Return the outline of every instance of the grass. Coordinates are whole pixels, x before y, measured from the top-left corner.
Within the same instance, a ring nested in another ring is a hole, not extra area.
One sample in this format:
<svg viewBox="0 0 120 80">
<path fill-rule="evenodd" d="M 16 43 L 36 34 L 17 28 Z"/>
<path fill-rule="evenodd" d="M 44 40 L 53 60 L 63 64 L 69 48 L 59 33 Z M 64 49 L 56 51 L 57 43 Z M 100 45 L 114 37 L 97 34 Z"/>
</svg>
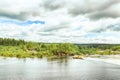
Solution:
<svg viewBox="0 0 120 80">
<path fill-rule="evenodd" d="M 39 52 L 34 53 L 32 52 L 26 51 L 20 47 L 18 46 L 0 46 L 0 56 L 7 57 L 11 57 L 24 58 L 29 58 L 27 57 L 32 58 L 38 57 L 36 58 L 41 58 L 44 56 Z"/>
</svg>

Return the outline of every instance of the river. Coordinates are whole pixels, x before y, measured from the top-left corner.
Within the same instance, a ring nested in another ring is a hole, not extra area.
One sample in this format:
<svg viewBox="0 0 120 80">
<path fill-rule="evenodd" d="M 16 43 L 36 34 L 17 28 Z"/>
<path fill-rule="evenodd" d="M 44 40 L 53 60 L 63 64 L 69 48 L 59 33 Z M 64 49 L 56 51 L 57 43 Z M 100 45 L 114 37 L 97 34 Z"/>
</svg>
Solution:
<svg viewBox="0 0 120 80">
<path fill-rule="evenodd" d="M 0 80 L 120 80 L 120 66 L 106 63 L 105 62 L 89 60 L 85 59 L 86 60 L 74 59 L 70 58 L 68 59 L 50 60 L 44 59 L 46 58 L 40 59 L 25 59 L 9 58 L 5 58 L 7 59 L 0 58 Z"/>
</svg>

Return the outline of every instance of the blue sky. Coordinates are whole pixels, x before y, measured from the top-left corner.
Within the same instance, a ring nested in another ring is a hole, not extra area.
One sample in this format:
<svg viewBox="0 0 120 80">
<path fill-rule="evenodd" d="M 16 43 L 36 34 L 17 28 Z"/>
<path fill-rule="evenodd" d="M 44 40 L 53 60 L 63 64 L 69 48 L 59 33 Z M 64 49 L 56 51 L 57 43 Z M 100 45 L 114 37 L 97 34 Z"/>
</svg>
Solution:
<svg viewBox="0 0 120 80">
<path fill-rule="evenodd" d="M 6 19 L 2 19 L 1 18 L 0 23 L 5 24 L 14 24 L 22 26 L 30 25 L 35 24 L 45 24 L 45 21 L 33 20 L 35 21 L 29 20 L 25 21 L 21 21 L 11 20 Z"/>
<path fill-rule="evenodd" d="M 120 9 L 119 11 L 120 5 L 120 0 L 93 0 L 43 0 L 36 0 L 32 1 L 26 0 L 18 0 L 20 1 L 12 0 L 0 0 L 0 37 L 7 38 L 23 39 L 27 41 L 46 42 L 62 42 L 81 43 L 120 43 Z"/>
</svg>

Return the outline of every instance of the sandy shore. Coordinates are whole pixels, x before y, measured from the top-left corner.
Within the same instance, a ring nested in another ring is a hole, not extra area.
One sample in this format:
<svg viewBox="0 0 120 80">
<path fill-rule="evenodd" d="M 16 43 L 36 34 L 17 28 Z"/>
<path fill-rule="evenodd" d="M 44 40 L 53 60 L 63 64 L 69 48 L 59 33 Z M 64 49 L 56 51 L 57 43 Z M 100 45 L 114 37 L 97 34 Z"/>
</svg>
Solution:
<svg viewBox="0 0 120 80">
<path fill-rule="evenodd" d="M 85 59 L 97 61 L 102 61 L 108 63 L 119 65 L 120 65 L 120 55 L 103 55 L 105 56 L 101 56 L 100 58 L 92 58 L 88 57 Z"/>
</svg>

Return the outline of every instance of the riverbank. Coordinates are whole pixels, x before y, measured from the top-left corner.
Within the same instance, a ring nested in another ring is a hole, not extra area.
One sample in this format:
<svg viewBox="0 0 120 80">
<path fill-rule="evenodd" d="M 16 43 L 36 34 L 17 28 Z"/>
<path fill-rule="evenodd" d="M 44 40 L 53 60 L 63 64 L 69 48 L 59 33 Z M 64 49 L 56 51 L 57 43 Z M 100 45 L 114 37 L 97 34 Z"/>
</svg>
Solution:
<svg viewBox="0 0 120 80">
<path fill-rule="evenodd" d="M 92 58 L 94 57 L 86 57 L 85 59 L 89 60 L 100 61 L 113 64 L 118 65 L 120 65 L 120 55 L 104 55 L 102 56 L 98 57 L 100 58 L 96 57 Z"/>
</svg>

